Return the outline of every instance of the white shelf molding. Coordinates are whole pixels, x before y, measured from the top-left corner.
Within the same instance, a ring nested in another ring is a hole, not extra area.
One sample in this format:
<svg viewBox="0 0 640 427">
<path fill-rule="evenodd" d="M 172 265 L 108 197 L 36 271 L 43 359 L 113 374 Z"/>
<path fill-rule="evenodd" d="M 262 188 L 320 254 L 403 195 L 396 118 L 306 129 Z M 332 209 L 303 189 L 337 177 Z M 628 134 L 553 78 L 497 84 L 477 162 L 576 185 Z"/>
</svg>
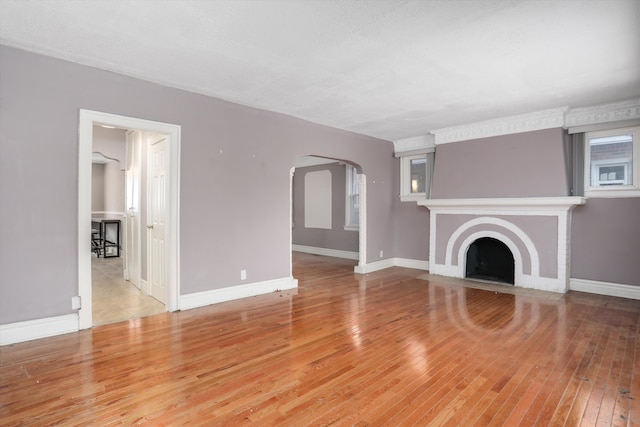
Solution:
<svg viewBox="0 0 640 427">
<path fill-rule="evenodd" d="M 524 215 L 530 215 L 532 211 L 546 211 L 552 209 L 568 209 L 578 205 L 584 205 L 586 202 L 586 197 L 569 196 L 565 197 L 534 197 L 512 198 L 480 198 L 458 199 L 427 199 L 417 202 L 417 204 L 439 212 L 446 211 L 448 213 L 467 213 L 467 211 L 485 211 L 489 210 L 514 211 Z"/>
</svg>

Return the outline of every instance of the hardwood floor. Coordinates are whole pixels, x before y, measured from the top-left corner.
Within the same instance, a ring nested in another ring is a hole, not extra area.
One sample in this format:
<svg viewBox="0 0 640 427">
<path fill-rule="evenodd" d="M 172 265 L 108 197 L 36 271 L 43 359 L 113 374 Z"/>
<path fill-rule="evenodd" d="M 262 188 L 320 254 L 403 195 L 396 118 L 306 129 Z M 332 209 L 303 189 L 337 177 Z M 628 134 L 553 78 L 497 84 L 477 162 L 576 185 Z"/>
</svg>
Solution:
<svg viewBox="0 0 640 427">
<path fill-rule="evenodd" d="M 219 425 L 296 426 L 319 425 L 395 426 L 408 425 L 506 425 L 569 425 L 626 426 L 640 424 L 640 347 L 638 340 L 640 301 L 578 293 L 560 295 L 439 278 L 416 270 L 393 268 L 365 275 L 353 274 L 353 262 L 295 253 L 293 275 L 299 279 L 299 291 L 286 291 L 175 313 L 164 313 L 65 335 L 0 348 L 0 425 Z"/>
</svg>

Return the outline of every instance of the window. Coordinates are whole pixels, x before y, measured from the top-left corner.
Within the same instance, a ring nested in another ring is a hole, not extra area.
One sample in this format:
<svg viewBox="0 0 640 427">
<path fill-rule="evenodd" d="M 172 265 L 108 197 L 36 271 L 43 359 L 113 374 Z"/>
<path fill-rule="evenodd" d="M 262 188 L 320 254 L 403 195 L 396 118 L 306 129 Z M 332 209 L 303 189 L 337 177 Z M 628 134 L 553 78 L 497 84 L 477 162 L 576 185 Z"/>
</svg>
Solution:
<svg viewBox="0 0 640 427">
<path fill-rule="evenodd" d="M 433 153 L 420 154 L 401 157 L 401 201 L 414 201 L 428 198 L 433 158 Z"/>
<path fill-rule="evenodd" d="M 640 127 L 593 132 L 589 132 L 585 136 L 585 195 L 592 197 L 640 196 L 640 188 L 638 176 L 640 164 L 638 152 L 639 150 L 638 143 L 640 132 Z"/>
<path fill-rule="evenodd" d="M 358 174 L 356 168 L 347 164 L 346 167 L 346 176 L 345 183 L 346 181 L 345 220 L 344 230 L 359 230 L 360 191 L 360 184 Z"/>
</svg>

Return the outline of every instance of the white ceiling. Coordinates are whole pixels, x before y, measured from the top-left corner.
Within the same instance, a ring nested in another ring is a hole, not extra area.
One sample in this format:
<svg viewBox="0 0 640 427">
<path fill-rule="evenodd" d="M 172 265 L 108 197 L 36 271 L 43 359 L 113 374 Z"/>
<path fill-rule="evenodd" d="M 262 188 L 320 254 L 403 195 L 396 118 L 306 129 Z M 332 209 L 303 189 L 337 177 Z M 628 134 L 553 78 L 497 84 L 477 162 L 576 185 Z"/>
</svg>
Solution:
<svg viewBox="0 0 640 427">
<path fill-rule="evenodd" d="M 563 106 L 580 107 L 640 96 L 640 0 L 437 0 L 403 1 L 396 0 L 246 1 L 54 0 L 0 0 L 0 43 L 73 61 L 171 86 L 285 114 L 347 130 L 391 140 L 417 136 L 443 127 Z"/>
</svg>

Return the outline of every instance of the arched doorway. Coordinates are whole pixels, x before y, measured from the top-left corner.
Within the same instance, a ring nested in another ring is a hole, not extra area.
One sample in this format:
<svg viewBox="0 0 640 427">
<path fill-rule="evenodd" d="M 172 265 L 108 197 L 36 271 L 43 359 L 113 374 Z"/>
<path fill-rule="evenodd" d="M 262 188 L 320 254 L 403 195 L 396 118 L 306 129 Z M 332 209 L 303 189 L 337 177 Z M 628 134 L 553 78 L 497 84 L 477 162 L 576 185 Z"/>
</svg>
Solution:
<svg viewBox="0 0 640 427">
<path fill-rule="evenodd" d="M 335 257 L 358 260 L 357 268 L 366 265 L 366 178 L 360 166 L 352 161 L 308 154 L 297 159 L 291 171 L 291 216 L 290 220 L 291 230 L 291 250 Z M 307 186 L 311 191 L 305 191 Z M 331 204 L 330 209 L 325 205 Z"/>
</svg>

